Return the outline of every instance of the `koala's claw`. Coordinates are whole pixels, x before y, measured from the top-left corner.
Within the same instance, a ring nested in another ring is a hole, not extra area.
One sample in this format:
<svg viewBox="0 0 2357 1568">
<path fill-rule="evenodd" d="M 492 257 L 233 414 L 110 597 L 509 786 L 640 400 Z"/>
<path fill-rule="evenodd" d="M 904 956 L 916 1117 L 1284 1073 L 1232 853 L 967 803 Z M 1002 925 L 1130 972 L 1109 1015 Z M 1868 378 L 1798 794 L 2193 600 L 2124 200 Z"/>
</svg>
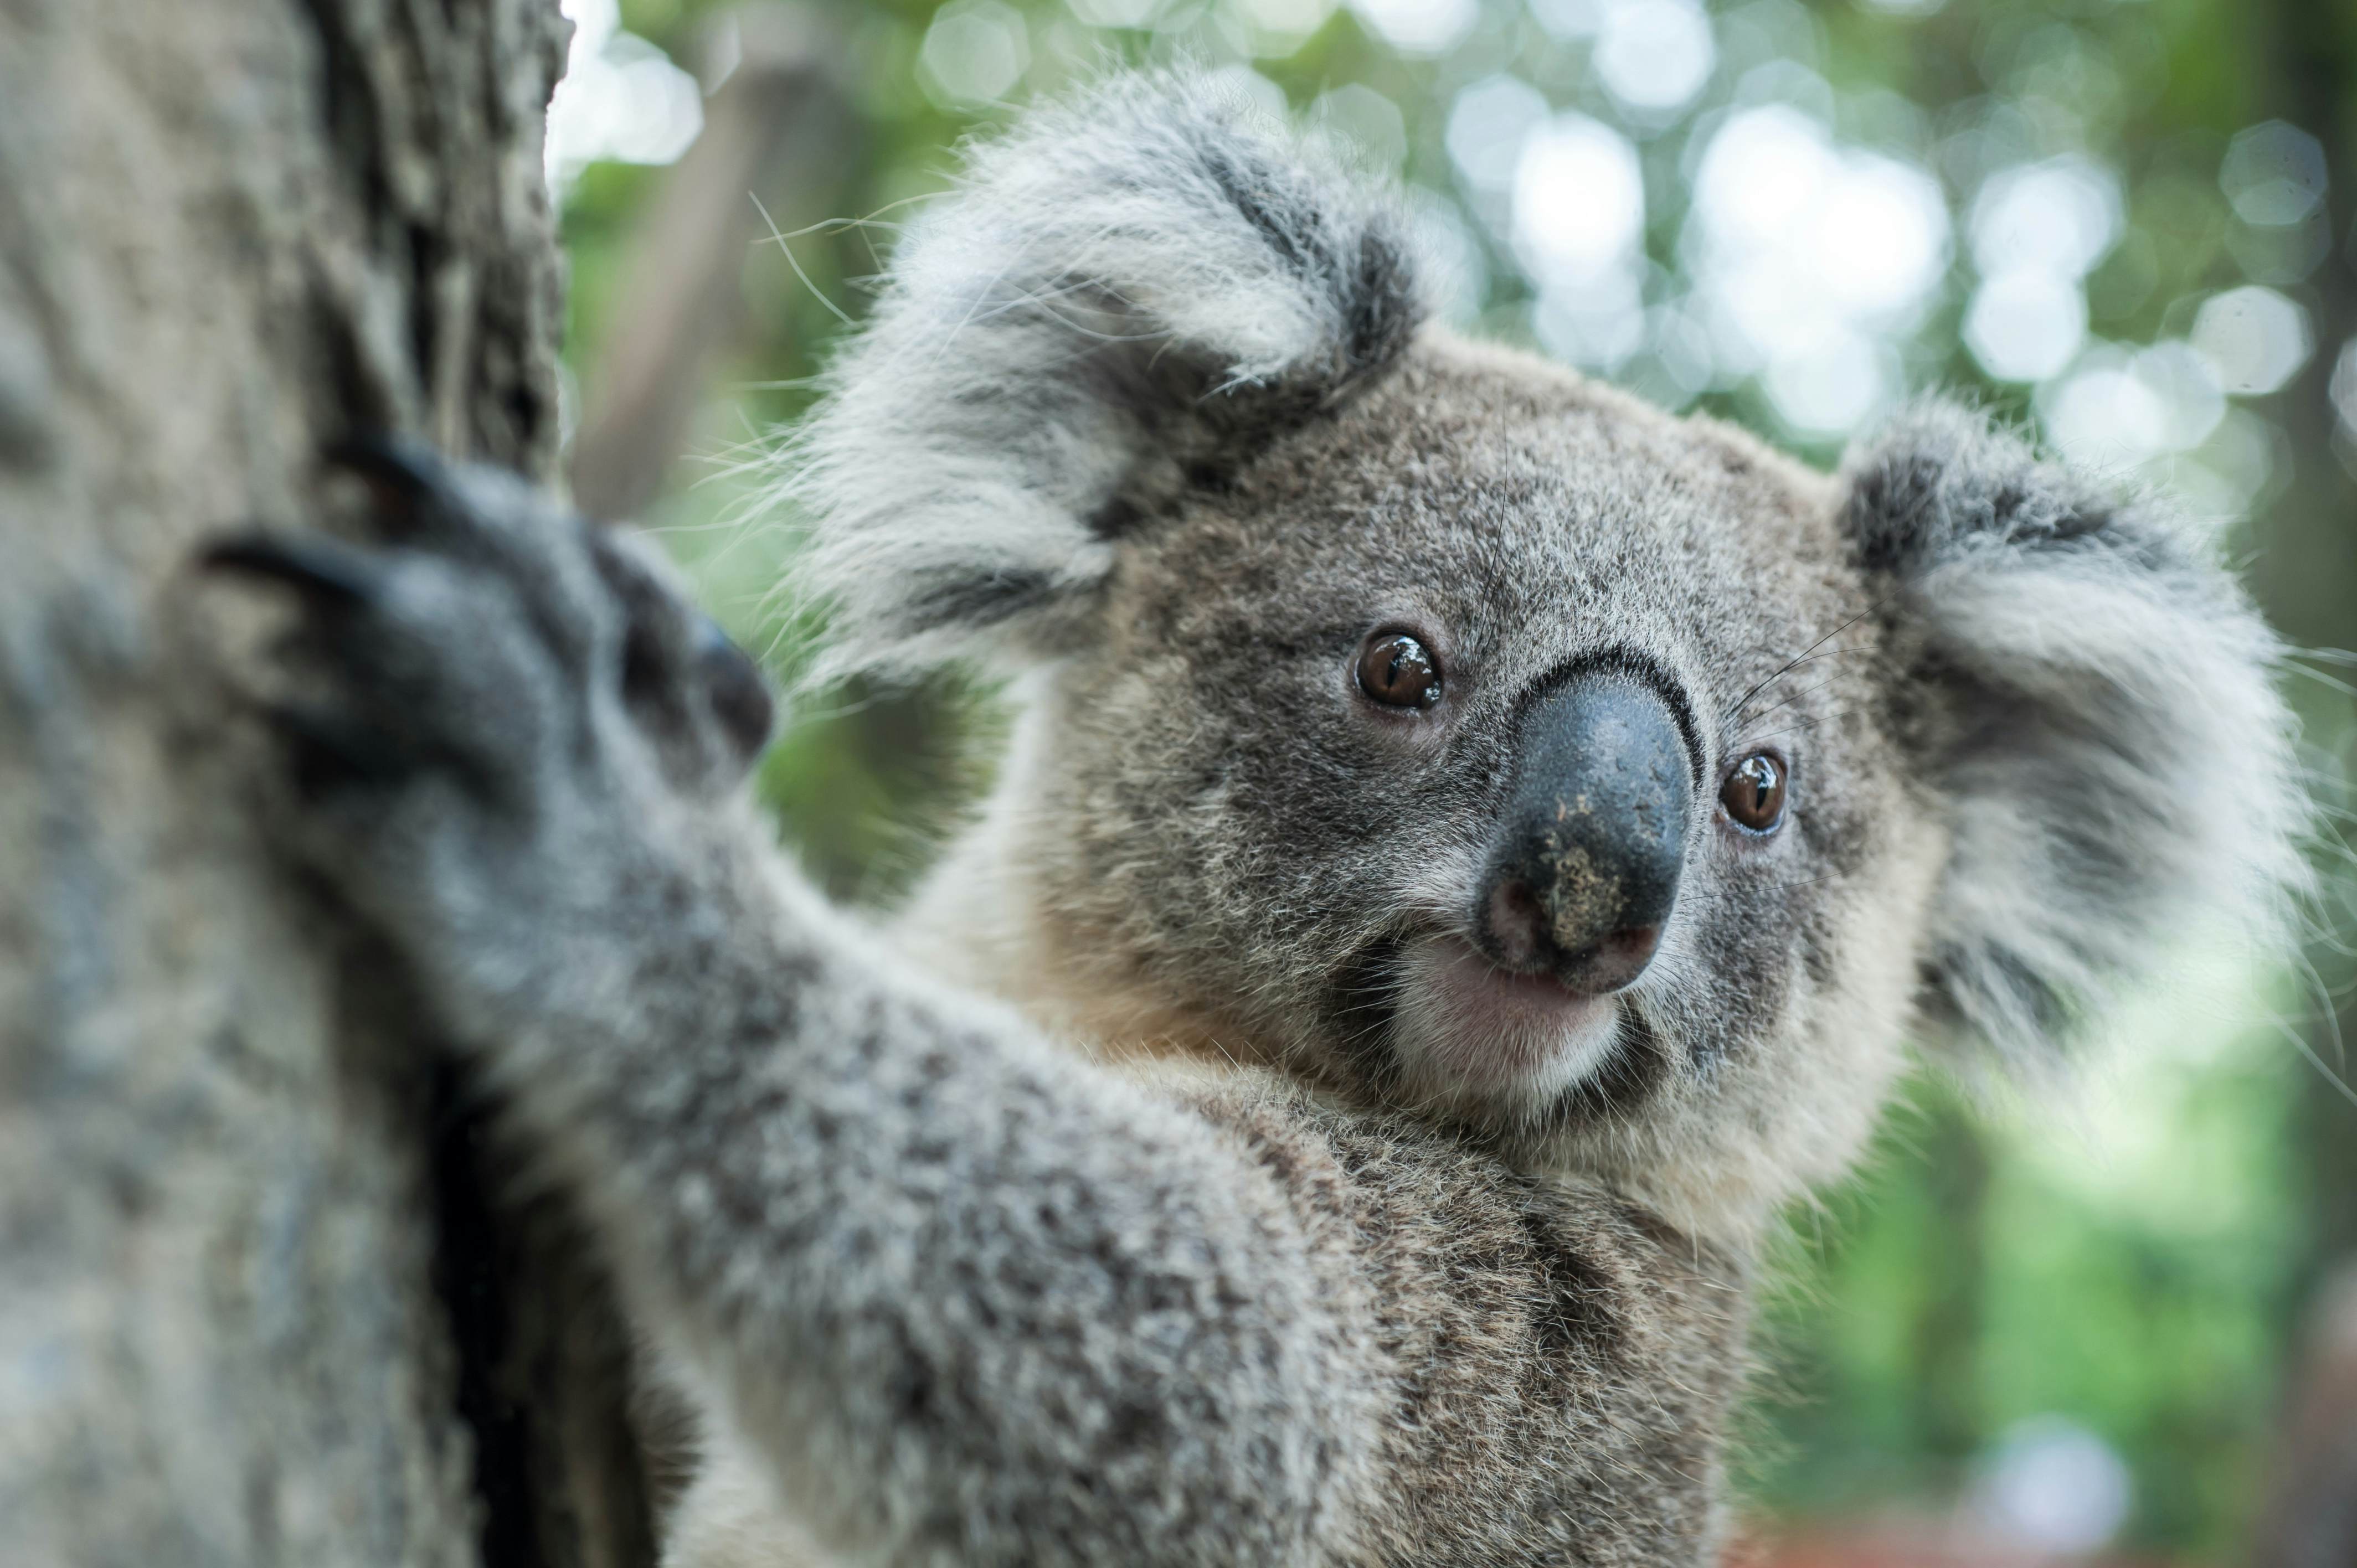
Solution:
<svg viewBox="0 0 2357 1568">
<path fill-rule="evenodd" d="M 221 540 L 204 550 L 199 560 L 204 567 L 269 580 L 290 587 L 309 598 L 357 606 L 371 602 L 381 587 L 381 574 L 365 553 L 324 535 L 301 536 L 257 532 Z"/>
<path fill-rule="evenodd" d="M 289 639 L 288 650 L 299 645 L 319 665 L 332 667 L 346 689 L 334 707 L 319 702 L 265 701 L 259 705 L 260 716 L 285 745 L 298 796 L 314 802 L 339 785 L 389 782 L 410 770 L 400 744 L 383 724 L 362 716 L 369 703 L 357 692 L 361 673 L 375 661 L 359 650 L 349 629 L 339 638 L 315 618 Z M 312 616 L 344 622 L 382 607 L 390 569 L 379 552 L 350 544 L 328 535 L 258 532 L 221 540 L 201 552 L 198 564 L 208 570 L 250 578 L 292 590 Z"/>
<path fill-rule="evenodd" d="M 289 703 L 271 703 L 262 705 L 262 716 L 286 746 L 297 797 L 307 802 L 316 802 L 336 789 L 357 784 L 386 784 L 408 772 L 408 764 L 387 744 L 382 733 L 334 712 L 313 709 Z"/>
<path fill-rule="evenodd" d="M 254 583 L 289 597 L 291 613 L 253 705 L 273 740 L 297 851 L 382 918 L 425 940 L 516 898 L 515 888 L 575 888 L 592 867 L 630 861 L 627 839 L 681 800 L 695 814 L 714 809 L 744 778 L 771 725 L 770 702 L 756 666 L 686 599 L 664 562 L 628 533 L 587 523 L 511 473 L 451 464 L 405 441 L 372 438 L 339 444 L 325 459 L 368 483 L 371 503 L 357 534 L 256 529 L 217 539 L 197 559 L 207 574 Z"/>
</svg>

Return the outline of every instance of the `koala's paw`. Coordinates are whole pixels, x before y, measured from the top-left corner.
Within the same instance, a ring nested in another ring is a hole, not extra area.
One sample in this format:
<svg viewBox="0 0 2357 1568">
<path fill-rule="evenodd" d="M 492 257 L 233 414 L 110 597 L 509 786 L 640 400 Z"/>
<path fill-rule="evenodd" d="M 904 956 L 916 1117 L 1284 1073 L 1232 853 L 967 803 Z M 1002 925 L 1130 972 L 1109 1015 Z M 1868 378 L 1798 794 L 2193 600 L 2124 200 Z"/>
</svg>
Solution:
<svg viewBox="0 0 2357 1568">
<path fill-rule="evenodd" d="M 659 879 L 666 827 L 707 811 L 741 781 L 769 733 L 771 703 L 752 663 L 677 592 L 665 570 L 637 542 L 565 512 L 511 474 L 447 465 L 409 446 L 373 442 L 335 449 L 328 460 L 366 481 L 371 505 L 359 540 L 317 532 L 253 533 L 218 541 L 202 557 L 207 567 L 287 589 L 296 612 L 274 655 L 262 711 L 283 744 L 288 836 L 300 853 L 431 970 L 534 970 L 533 948 L 578 940 L 630 887 Z"/>
</svg>

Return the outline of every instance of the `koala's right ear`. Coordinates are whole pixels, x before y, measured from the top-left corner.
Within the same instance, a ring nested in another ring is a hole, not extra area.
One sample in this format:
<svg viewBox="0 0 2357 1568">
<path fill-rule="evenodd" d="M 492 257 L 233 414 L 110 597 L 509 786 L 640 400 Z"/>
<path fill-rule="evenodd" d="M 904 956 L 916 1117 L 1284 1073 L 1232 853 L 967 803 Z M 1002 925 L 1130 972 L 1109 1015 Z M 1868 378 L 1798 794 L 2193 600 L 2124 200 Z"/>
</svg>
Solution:
<svg viewBox="0 0 2357 1568">
<path fill-rule="evenodd" d="M 1917 406 L 1846 464 L 1846 521 L 1855 551 L 1897 629 L 1893 713 L 1911 735 L 1930 800 L 1947 816 L 1952 845 L 1934 908 L 1925 977 L 1936 1012 L 2025 1068 L 2050 1061 L 2093 1002 L 2165 972 L 2182 934 L 2215 920 L 2274 940 L 2305 871 L 2297 847 L 2309 816 L 2293 757 L 2293 718 L 2271 683 L 2280 650 L 2264 622 L 2207 545 L 2151 503 L 2114 496 L 1970 411 L 1937 403 Z"/>
<path fill-rule="evenodd" d="M 831 395 L 796 442 L 791 495 L 812 522 L 806 580 L 834 607 L 836 650 L 823 670 L 909 669 L 962 653 L 1038 659 L 1072 645 L 1121 538 L 1186 489 L 1215 479 L 1257 444 L 1329 405 L 1395 360 L 1425 312 L 1405 223 L 1392 202 L 1199 77 L 1125 77 L 1028 117 L 1013 134 L 973 151 L 965 181 L 925 213 L 895 254 L 876 312 L 829 375 Z"/>
</svg>

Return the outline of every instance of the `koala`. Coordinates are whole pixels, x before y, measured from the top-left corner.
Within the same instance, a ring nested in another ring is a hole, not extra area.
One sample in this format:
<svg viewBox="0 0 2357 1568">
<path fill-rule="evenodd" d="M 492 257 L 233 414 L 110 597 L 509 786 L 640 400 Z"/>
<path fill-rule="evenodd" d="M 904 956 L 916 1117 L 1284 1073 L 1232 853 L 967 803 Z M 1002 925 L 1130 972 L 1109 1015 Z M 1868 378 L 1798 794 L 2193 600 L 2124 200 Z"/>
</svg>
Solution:
<svg viewBox="0 0 2357 1568">
<path fill-rule="evenodd" d="M 707 1450 L 666 1548 L 677 1568 L 818 1563 L 1684 1565 L 1713 1562 L 1724 1532 L 1723 1451 L 1763 1232 L 1780 1208 L 1853 1161 L 1913 1037 L 2038 1074 L 2113 991 L 2164 972 L 2178 932 L 2218 917 L 2266 924 L 2297 875 L 2300 806 L 2268 630 L 2201 542 L 1954 404 L 1917 404 L 1832 473 L 1430 320 L 1426 266 L 1393 196 L 1185 76 L 1122 79 L 1030 114 L 916 225 L 781 471 L 836 631 L 828 670 L 904 674 L 951 660 L 995 671 L 1020 712 L 988 799 L 901 909 L 877 919 L 830 908 L 781 857 L 744 783 L 770 722 L 760 682 L 643 545 L 581 521 L 515 478 L 382 445 L 344 453 L 380 497 L 359 537 L 285 531 L 223 542 L 210 562 L 293 600 L 273 778 L 297 854 L 393 944 L 426 1002 L 583 1209 L 629 1300 L 702 1414 Z"/>
</svg>

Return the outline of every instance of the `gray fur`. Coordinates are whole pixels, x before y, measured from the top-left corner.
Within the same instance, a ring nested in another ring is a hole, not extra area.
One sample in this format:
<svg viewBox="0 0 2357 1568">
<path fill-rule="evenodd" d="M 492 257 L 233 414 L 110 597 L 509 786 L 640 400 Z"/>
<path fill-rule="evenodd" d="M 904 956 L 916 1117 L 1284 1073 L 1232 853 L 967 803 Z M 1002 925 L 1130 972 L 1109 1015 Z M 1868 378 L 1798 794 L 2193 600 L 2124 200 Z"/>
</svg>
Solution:
<svg viewBox="0 0 2357 1568">
<path fill-rule="evenodd" d="M 1417 331 L 1382 201 L 1312 170 L 1181 83 L 1108 88 L 977 155 L 976 178 L 925 226 L 805 446 L 823 574 L 854 658 L 893 664 L 978 650 L 1017 671 L 1024 712 L 989 805 L 886 932 L 826 908 L 778 859 L 742 792 L 743 730 L 657 568 L 492 476 L 451 478 L 383 544 L 332 562 L 299 661 L 324 710 L 293 728 L 304 851 L 387 931 L 593 1216 L 637 1307 L 705 1413 L 713 1452 L 673 1535 L 680 1568 L 805 1563 L 1702 1564 L 1719 1541 L 1721 1429 L 1740 1378 L 1749 1257 L 1775 1206 L 1849 1165 L 1926 1005 L 2022 1053 L 2048 1053 L 2100 989 L 2165 963 L 2166 906 L 2259 908 L 2286 875 L 2293 795 L 2262 626 L 2206 555 L 1953 409 L 1922 410 L 1833 480 L 1709 421 L 1682 421 L 1529 358 Z M 1494 1011 L 1458 969 L 1487 843 L 1515 780 L 1519 714 L 1546 682 L 1597 662 L 1644 670 L 1690 713 L 1707 783 L 1762 745 L 1792 765 L 1790 823 L 1763 840 L 1696 811 L 1676 904 L 1652 968 L 1576 1026 Z M 1409 627 L 1443 660 L 1446 697 L 1414 715 L 1374 710 L 1350 683 L 1363 636 Z M 2167 768 L 2196 757 L 2239 811 Z"/>
</svg>

